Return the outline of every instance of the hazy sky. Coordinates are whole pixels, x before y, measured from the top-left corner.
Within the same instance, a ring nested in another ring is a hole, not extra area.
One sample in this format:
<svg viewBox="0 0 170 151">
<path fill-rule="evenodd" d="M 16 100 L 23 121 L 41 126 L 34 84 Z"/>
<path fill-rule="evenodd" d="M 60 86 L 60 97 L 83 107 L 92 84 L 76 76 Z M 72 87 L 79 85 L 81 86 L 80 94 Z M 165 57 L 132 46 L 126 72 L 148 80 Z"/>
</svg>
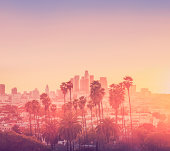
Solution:
<svg viewBox="0 0 170 151">
<path fill-rule="evenodd" d="M 72 1 L 58 0 L 0 0 L 0 83 L 5 83 L 8 91 L 15 86 L 21 91 L 26 90 L 31 90 L 36 87 L 42 91 L 48 83 L 50 88 L 54 90 L 59 87 L 61 82 L 69 80 L 69 78 L 77 74 L 81 75 L 84 74 L 84 70 L 89 70 L 90 73 L 95 75 L 97 80 L 100 76 L 107 76 L 109 84 L 119 82 L 126 75 L 132 76 L 138 89 L 143 87 L 147 87 L 154 92 L 161 92 L 170 93 L 170 0 L 144 0 L 140 1 L 134 0 L 76 0 Z"/>
</svg>

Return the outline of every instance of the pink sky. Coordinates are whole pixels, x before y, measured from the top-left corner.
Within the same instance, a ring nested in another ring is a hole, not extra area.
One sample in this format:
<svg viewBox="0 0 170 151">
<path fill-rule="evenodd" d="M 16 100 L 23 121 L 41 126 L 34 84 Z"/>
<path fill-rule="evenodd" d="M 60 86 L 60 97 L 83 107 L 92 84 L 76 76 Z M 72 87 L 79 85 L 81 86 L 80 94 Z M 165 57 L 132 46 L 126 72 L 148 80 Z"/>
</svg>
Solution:
<svg viewBox="0 0 170 151">
<path fill-rule="evenodd" d="M 53 15 L 41 16 L 34 16 L 27 14 L 18 13 L 14 11 L 1 11 L 0 16 L 1 19 L 0 28 L 0 83 L 6 84 L 7 90 L 9 92 L 11 88 L 16 86 L 20 91 L 27 90 L 31 90 L 36 87 L 41 90 L 44 90 L 46 84 L 49 84 L 50 89 L 54 90 L 59 87 L 60 83 L 67 80 L 71 77 L 78 74 L 80 75 L 84 74 L 84 70 L 87 70 L 97 78 L 101 76 L 107 76 L 109 84 L 119 82 L 124 76 L 129 75 L 133 77 L 138 89 L 143 87 L 147 87 L 154 92 L 161 92 L 170 93 L 170 20 L 170 16 L 165 13 L 143 13 L 133 14 L 129 12 L 113 13 L 114 12 L 91 13 L 81 12 L 81 14 L 74 13 L 62 15 L 54 13 Z"/>
</svg>

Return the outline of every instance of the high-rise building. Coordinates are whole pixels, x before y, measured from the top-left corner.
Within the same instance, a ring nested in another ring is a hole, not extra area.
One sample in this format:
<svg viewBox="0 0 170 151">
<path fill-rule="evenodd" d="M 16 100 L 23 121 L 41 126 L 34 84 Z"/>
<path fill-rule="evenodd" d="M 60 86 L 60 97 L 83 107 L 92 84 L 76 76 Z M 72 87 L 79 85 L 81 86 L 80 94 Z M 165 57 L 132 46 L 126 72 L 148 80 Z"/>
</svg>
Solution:
<svg viewBox="0 0 170 151">
<path fill-rule="evenodd" d="M 0 95 L 5 95 L 5 84 L 0 84 Z"/>
<path fill-rule="evenodd" d="M 77 75 L 74 77 L 73 84 L 73 88 L 74 92 L 78 92 L 80 89 L 80 79 L 79 75 Z"/>
<path fill-rule="evenodd" d="M 11 89 L 11 94 L 17 94 L 17 88 L 15 87 Z"/>
<path fill-rule="evenodd" d="M 85 79 L 83 75 L 80 80 L 80 91 L 85 91 L 85 86 L 84 88 Z"/>
<path fill-rule="evenodd" d="M 48 96 L 49 94 L 49 89 L 48 85 L 46 85 L 45 92 Z"/>
<path fill-rule="evenodd" d="M 100 77 L 100 79 L 101 87 L 105 89 L 106 92 L 108 88 L 107 82 L 107 78 L 105 77 Z"/>
<path fill-rule="evenodd" d="M 90 85 L 94 80 L 94 75 L 90 75 Z"/>
<path fill-rule="evenodd" d="M 37 88 L 35 88 L 32 93 L 34 99 L 39 99 L 40 96 L 39 91 Z"/>
<path fill-rule="evenodd" d="M 85 76 L 84 74 L 85 79 L 88 79 L 89 78 L 89 74 L 87 70 L 85 72 Z"/>
<path fill-rule="evenodd" d="M 85 71 L 84 80 L 84 89 L 87 94 L 89 91 L 89 74 L 87 70 Z"/>
</svg>

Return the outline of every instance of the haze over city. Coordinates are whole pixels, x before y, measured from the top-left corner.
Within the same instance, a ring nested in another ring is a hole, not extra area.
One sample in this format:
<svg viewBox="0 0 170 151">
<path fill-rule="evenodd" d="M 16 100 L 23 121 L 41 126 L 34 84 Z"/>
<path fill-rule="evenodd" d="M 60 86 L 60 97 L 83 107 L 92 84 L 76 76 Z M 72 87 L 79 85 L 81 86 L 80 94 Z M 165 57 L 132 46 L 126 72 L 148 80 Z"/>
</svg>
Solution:
<svg viewBox="0 0 170 151">
<path fill-rule="evenodd" d="M 0 0 L 0 151 L 170 151 L 170 0 L 76 0 Z"/>
<path fill-rule="evenodd" d="M 165 0 L 161 1 L 143 1 L 137 2 L 132 0 L 115 2 L 109 0 L 105 2 L 99 1 L 89 1 L 84 2 L 74 1 L 68 3 L 56 1 L 27 1 L 10 0 L 6 1 L 0 1 L 0 16 L 1 20 L 0 29 L 0 53 L 1 57 L 0 62 L 0 83 L 6 83 L 7 92 L 10 92 L 10 89 L 15 86 L 21 91 L 34 89 L 36 87 L 42 91 L 44 86 L 48 83 L 50 88 L 54 90 L 59 87 L 60 83 L 65 80 L 74 75 L 81 75 L 86 70 L 93 74 L 98 78 L 102 76 L 107 76 L 109 84 L 121 81 L 122 77 L 128 75 L 132 76 L 138 89 L 145 87 L 149 88 L 152 92 L 165 93 L 170 93 L 170 73 L 169 68 L 170 64 L 169 60 L 170 52 L 169 38 L 170 32 L 169 28 L 170 26 L 170 2 Z"/>
</svg>

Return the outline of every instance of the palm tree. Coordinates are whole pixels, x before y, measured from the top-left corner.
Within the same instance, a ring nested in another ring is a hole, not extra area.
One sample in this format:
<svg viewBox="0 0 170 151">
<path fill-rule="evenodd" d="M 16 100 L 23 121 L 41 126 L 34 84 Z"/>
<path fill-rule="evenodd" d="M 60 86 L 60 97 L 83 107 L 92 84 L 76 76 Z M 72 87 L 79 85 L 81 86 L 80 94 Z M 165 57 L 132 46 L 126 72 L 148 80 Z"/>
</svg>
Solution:
<svg viewBox="0 0 170 151">
<path fill-rule="evenodd" d="M 69 102 L 65 103 L 62 107 L 64 111 L 69 113 L 70 112 L 72 111 L 72 102 Z"/>
<path fill-rule="evenodd" d="M 76 116 L 71 113 L 68 114 L 65 114 L 61 120 L 59 126 L 59 131 L 58 131 L 61 138 L 67 141 L 67 146 L 69 142 L 70 150 L 71 151 L 72 151 L 72 143 L 77 137 L 79 133 L 80 135 L 82 128 L 77 119 L 77 116 Z M 68 146 L 67 149 L 68 151 Z"/>
<path fill-rule="evenodd" d="M 117 125 L 117 121 L 118 111 L 119 107 L 124 100 L 124 88 L 122 88 L 121 82 L 120 84 L 114 84 L 110 85 L 109 94 L 109 102 L 111 106 L 111 107 L 115 109 L 116 123 Z"/>
<path fill-rule="evenodd" d="M 30 113 L 29 114 L 29 119 L 30 129 L 30 133 L 32 136 L 32 102 L 30 101 L 26 103 L 25 106 L 26 112 Z"/>
<path fill-rule="evenodd" d="M 73 83 L 70 81 L 69 81 L 65 84 L 67 84 L 67 89 L 69 90 L 70 94 L 70 103 L 71 101 L 71 92 L 73 87 Z"/>
<path fill-rule="evenodd" d="M 103 88 L 102 88 L 100 83 L 98 82 L 100 81 L 93 81 L 90 86 L 91 90 L 90 88 L 90 97 L 92 101 L 96 108 L 96 113 L 97 121 L 98 123 L 97 110 L 97 105 L 98 107 L 99 117 L 101 121 L 101 113 L 100 115 L 101 111 L 100 113 L 101 102 L 103 98 L 105 93 Z"/>
<path fill-rule="evenodd" d="M 67 93 L 68 87 L 67 89 L 67 85 L 64 81 L 60 86 L 60 88 L 64 96 L 64 105 L 66 102 L 65 101 L 65 97 Z"/>
<path fill-rule="evenodd" d="M 57 121 L 53 121 L 48 123 L 46 123 L 48 124 L 44 126 L 42 130 L 42 136 L 46 142 L 46 143 L 51 145 L 52 151 L 55 147 L 55 146 L 57 143 L 59 139 L 58 128 L 58 123 L 55 122 Z"/>
<path fill-rule="evenodd" d="M 40 100 L 41 100 L 43 105 L 44 105 L 45 114 L 46 124 L 47 122 L 47 111 L 48 113 L 48 118 L 49 116 L 49 108 L 51 103 L 51 99 L 49 97 L 46 93 L 44 93 L 40 95 Z"/>
<path fill-rule="evenodd" d="M 56 109 L 57 111 L 57 106 L 54 104 L 52 104 L 50 108 L 51 111 L 53 115 L 54 120 L 55 119 Z"/>
<path fill-rule="evenodd" d="M 79 98 L 79 100 L 78 104 L 80 109 L 82 112 L 82 127 L 86 129 L 86 124 L 85 115 L 84 111 L 85 113 L 84 109 L 86 104 L 87 99 L 86 101 L 86 97 L 82 96 Z"/>
<path fill-rule="evenodd" d="M 34 115 L 34 122 L 38 123 L 37 124 L 37 128 L 35 123 L 35 125 L 35 136 L 37 131 L 36 130 L 38 130 L 39 128 L 39 121 L 38 116 L 40 109 L 40 105 L 38 101 L 36 100 L 32 100 L 32 111 Z"/>
<path fill-rule="evenodd" d="M 106 118 L 100 121 L 102 122 L 98 125 L 97 126 L 95 130 L 96 130 L 96 132 L 98 135 L 99 140 L 103 141 L 107 143 L 109 143 L 111 137 L 114 137 L 112 138 L 117 139 L 119 134 L 119 129 L 117 125 L 117 124 L 114 123 L 113 120 L 114 119 Z"/>
<path fill-rule="evenodd" d="M 133 82 L 133 80 L 130 76 L 126 76 L 125 78 L 124 76 L 124 83 L 123 81 L 125 88 L 126 86 L 126 88 L 128 92 L 129 104 L 130 114 L 131 128 L 131 132 L 132 130 L 132 121 L 131 110 L 131 106 L 130 93 L 129 91 L 131 86 L 132 86 Z"/>
<path fill-rule="evenodd" d="M 76 117 L 77 115 L 78 102 L 79 100 L 78 99 L 74 99 L 73 104 L 74 109 L 76 112 Z"/>
<path fill-rule="evenodd" d="M 88 109 L 89 108 L 91 112 L 91 119 L 92 131 L 93 129 L 93 120 L 92 119 L 93 115 L 93 111 L 94 105 L 92 101 L 89 101 L 87 105 Z"/>
</svg>

